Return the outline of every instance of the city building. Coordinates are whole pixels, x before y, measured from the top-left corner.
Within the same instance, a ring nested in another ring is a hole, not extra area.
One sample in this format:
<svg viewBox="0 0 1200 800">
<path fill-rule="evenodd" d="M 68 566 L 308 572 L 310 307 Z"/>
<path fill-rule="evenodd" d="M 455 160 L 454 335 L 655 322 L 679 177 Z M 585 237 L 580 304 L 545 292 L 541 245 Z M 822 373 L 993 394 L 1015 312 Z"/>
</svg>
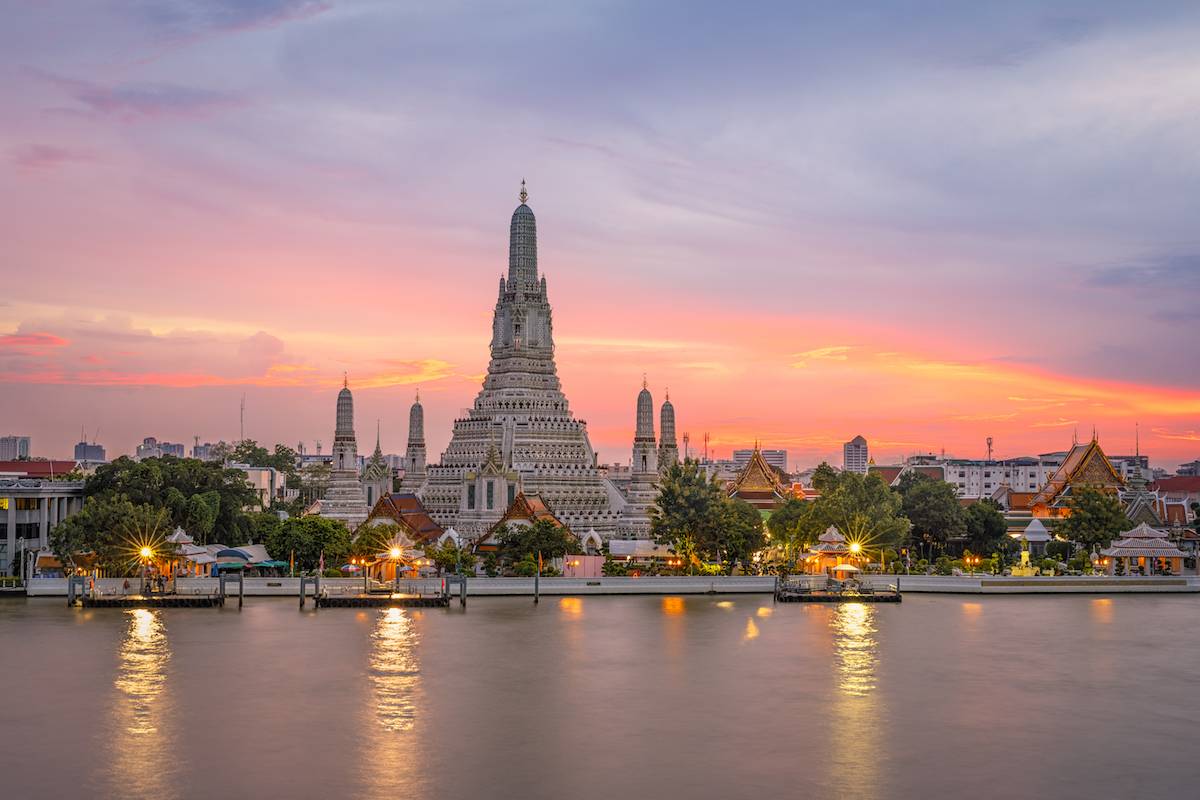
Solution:
<svg viewBox="0 0 1200 800">
<path fill-rule="evenodd" d="M 93 467 L 107 462 L 106 451 L 104 447 L 94 442 L 90 443 L 84 441 L 80 441 L 74 447 L 74 460 L 84 467 Z"/>
<path fill-rule="evenodd" d="M 203 461 L 214 461 L 219 460 L 222 451 L 233 449 L 223 441 L 215 444 L 210 442 L 206 442 L 202 444 L 197 440 L 192 447 L 191 457 Z"/>
<path fill-rule="evenodd" d="M 0 461 L 27 459 L 31 457 L 31 437 L 19 435 L 0 436 Z"/>
<path fill-rule="evenodd" d="M 1177 476 L 1193 477 L 1200 476 L 1200 459 L 1182 464 L 1181 463 L 1176 471 Z"/>
<path fill-rule="evenodd" d="M 511 501 L 507 486 L 542 497 L 571 530 L 595 529 L 606 540 L 616 533 L 621 510 L 619 495 L 600 477 L 584 421 L 575 418 L 562 390 L 555 363 L 552 318 L 545 277 L 538 274 L 536 220 L 523 185 L 510 225 L 508 274 L 499 280 L 486 377 L 471 409 L 453 423 L 451 441 L 437 463 L 427 465 L 427 479 L 418 492 L 433 518 L 444 527 L 453 526 L 464 539 L 475 540 L 500 518 Z"/>
<path fill-rule="evenodd" d="M 756 444 L 753 449 L 739 449 L 733 451 L 732 470 L 738 473 L 742 472 L 751 459 L 756 451 L 766 463 L 784 473 L 787 472 L 788 451 L 781 449 L 762 449 Z"/>
<path fill-rule="evenodd" d="M 0 478 L 27 478 L 50 479 L 59 478 L 79 469 L 79 463 L 73 460 L 35 460 L 0 461 Z"/>
<path fill-rule="evenodd" d="M 843 444 L 843 471 L 854 472 L 865 475 L 868 471 L 869 459 L 868 444 L 866 439 L 861 435 L 857 435 L 851 440 Z"/>
<path fill-rule="evenodd" d="M 151 458 L 157 458 L 168 456 L 183 458 L 185 453 L 185 447 L 182 443 L 160 442 L 154 437 L 146 437 L 140 445 L 135 449 L 135 459 L 139 461 Z"/>
<path fill-rule="evenodd" d="M 49 536 L 59 522 L 82 508 L 84 482 L 45 479 L 40 477 L 5 476 L 0 478 L 0 553 L 0 573 L 11 576 L 28 574 L 29 566 L 28 562 L 35 553 L 49 545 Z M 57 464 L 64 468 L 59 472 L 69 472 L 75 462 L 19 462 L 33 464 Z M 0 464 L 0 476 L 4 473 L 4 464 Z"/>
<path fill-rule="evenodd" d="M 337 397 L 335 431 L 328 485 L 316 511 L 320 516 L 341 521 L 352 531 L 367 518 L 370 511 L 360 479 L 354 420 L 353 398 L 348 386 L 348 379 L 344 379 L 344 384 Z"/>
<path fill-rule="evenodd" d="M 269 508 L 275 499 L 282 499 L 284 484 L 283 476 L 272 467 L 260 467 L 237 463 L 229 464 L 230 468 L 242 470 L 246 475 L 246 481 L 255 491 L 258 496 L 259 505 L 263 509 Z"/>
</svg>

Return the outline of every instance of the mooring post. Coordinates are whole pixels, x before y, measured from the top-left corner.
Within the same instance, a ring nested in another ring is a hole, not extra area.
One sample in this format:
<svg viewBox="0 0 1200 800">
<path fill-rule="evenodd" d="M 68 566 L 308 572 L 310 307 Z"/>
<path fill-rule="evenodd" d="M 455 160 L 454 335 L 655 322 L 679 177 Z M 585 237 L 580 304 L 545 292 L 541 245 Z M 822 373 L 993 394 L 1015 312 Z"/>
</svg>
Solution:
<svg viewBox="0 0 1200 800">
<path fill-rule="evenodd" d="M 299 609 L 303 609 L 305 605 L 305 592 L 306 578 L 302 575 L 300 578 L 299 605 Z"/>
<path fill-rule="evenodd" d="M 534 597 L 534 603 L 535 605 L 539 603 L 540 585 L 540 569 L 539 572 L 535 574 Z"/>
<path fill-rule="evenodd" d="M 239 602 L 238 606 L 240 612 L 243 606 L 244 594 L 244 573 L 241 574 L 239 574 Z"/>
<path fill-rule="evenodd" d="M 467 577 L 462 575 L 460 583 L 460 606 L 465 608 L 467 591 Z"/>
</svg>

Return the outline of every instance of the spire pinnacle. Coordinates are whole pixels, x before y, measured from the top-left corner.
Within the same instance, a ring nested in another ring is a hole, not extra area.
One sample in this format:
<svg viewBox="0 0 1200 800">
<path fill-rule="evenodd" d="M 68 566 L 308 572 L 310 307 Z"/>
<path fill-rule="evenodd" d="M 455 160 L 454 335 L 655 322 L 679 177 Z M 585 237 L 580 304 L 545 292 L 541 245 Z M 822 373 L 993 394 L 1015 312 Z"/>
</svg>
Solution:
<svg viewBox="0 0 1200 800">
<path fill-rule="evenodd" d="M 647 375 L 644 371 L 643 376 L 643 389 L 648 389 Z"/>
<path fill-rule="evenodd" d="M 378 451 L 381 449 L 380 444 L 381 420 L 377 417 L 377 431 L 376 450 Z"/>
<path fill-rule="evenodd" d="M 348 372 L 344 372 L 344 381 L 343 388 L 347 388 L 348 390 Z"/>
<path fill-rule="evenodd" d="M 420 402 L 420 393 L 419 386 L 418 388 L 417 386 L 416 391 L 415 401 L 418 403 Z"/>
<path fill-rule="evenodd" d="M 524 204 L 527 202 L 528 196 L 525 179 L 522 179 L 521 184 L 521 190 L 519 194 L 520 203 Z"/>
<path fill-rule="evenodd" d="M 664 394 L 665 392 L 665 400 L 668 401 L 670 400 L 669 393 L 669 387 L 665 387 Z"/>
</svg>

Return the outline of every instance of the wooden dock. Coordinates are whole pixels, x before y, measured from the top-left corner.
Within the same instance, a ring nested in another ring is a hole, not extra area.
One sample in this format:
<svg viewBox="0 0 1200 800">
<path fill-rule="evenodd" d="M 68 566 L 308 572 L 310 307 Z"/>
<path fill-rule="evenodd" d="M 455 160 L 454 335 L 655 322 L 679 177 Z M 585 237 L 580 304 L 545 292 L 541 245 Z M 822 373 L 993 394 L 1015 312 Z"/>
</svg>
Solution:
<svg viewBox="0 0 1200 800">
<path fill-rule="evenodd" d="M 429 608 L 449 607 L 451 598 L 447 595 L 414 595 L 370 593 L 372 594 L 342 595 L 318 595 L 314 600 L 316 608 Z"/>
<path fill-rule="evenodd" d="M 123 595 L 91 596 L 84 594 L 81 599 L 82 607 L 87 608 L 213 608 L 224 606 L 225 598 L 220 595 Z"/>
<path fill-rule="evenodd" d="M 883 591 L 863 593 L 837 592 L 820 590 L 816 591 L 781 590 L 776 596 L 777 602 L 818 603 L 897 603 L 901 602 L 901 594 L 897 591 Z"/>
</svg>

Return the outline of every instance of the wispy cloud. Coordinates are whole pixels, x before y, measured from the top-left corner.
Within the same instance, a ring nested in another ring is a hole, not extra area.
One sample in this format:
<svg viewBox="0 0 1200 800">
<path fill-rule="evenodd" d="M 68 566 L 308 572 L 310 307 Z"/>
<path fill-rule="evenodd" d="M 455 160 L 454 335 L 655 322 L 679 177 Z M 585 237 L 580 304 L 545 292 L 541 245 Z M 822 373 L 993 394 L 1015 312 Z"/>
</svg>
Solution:
<svg viewBox="0 0 1200 800">
<path fill-rule="evenodd" d="M 847 345 L 835 345 L 817 348 L 792 354 L 793 361 L 791 365 L 793 368 L 802 369 L 808 366 L 809 361 L 847 361 L 852 347 Z"/>
</svg>

